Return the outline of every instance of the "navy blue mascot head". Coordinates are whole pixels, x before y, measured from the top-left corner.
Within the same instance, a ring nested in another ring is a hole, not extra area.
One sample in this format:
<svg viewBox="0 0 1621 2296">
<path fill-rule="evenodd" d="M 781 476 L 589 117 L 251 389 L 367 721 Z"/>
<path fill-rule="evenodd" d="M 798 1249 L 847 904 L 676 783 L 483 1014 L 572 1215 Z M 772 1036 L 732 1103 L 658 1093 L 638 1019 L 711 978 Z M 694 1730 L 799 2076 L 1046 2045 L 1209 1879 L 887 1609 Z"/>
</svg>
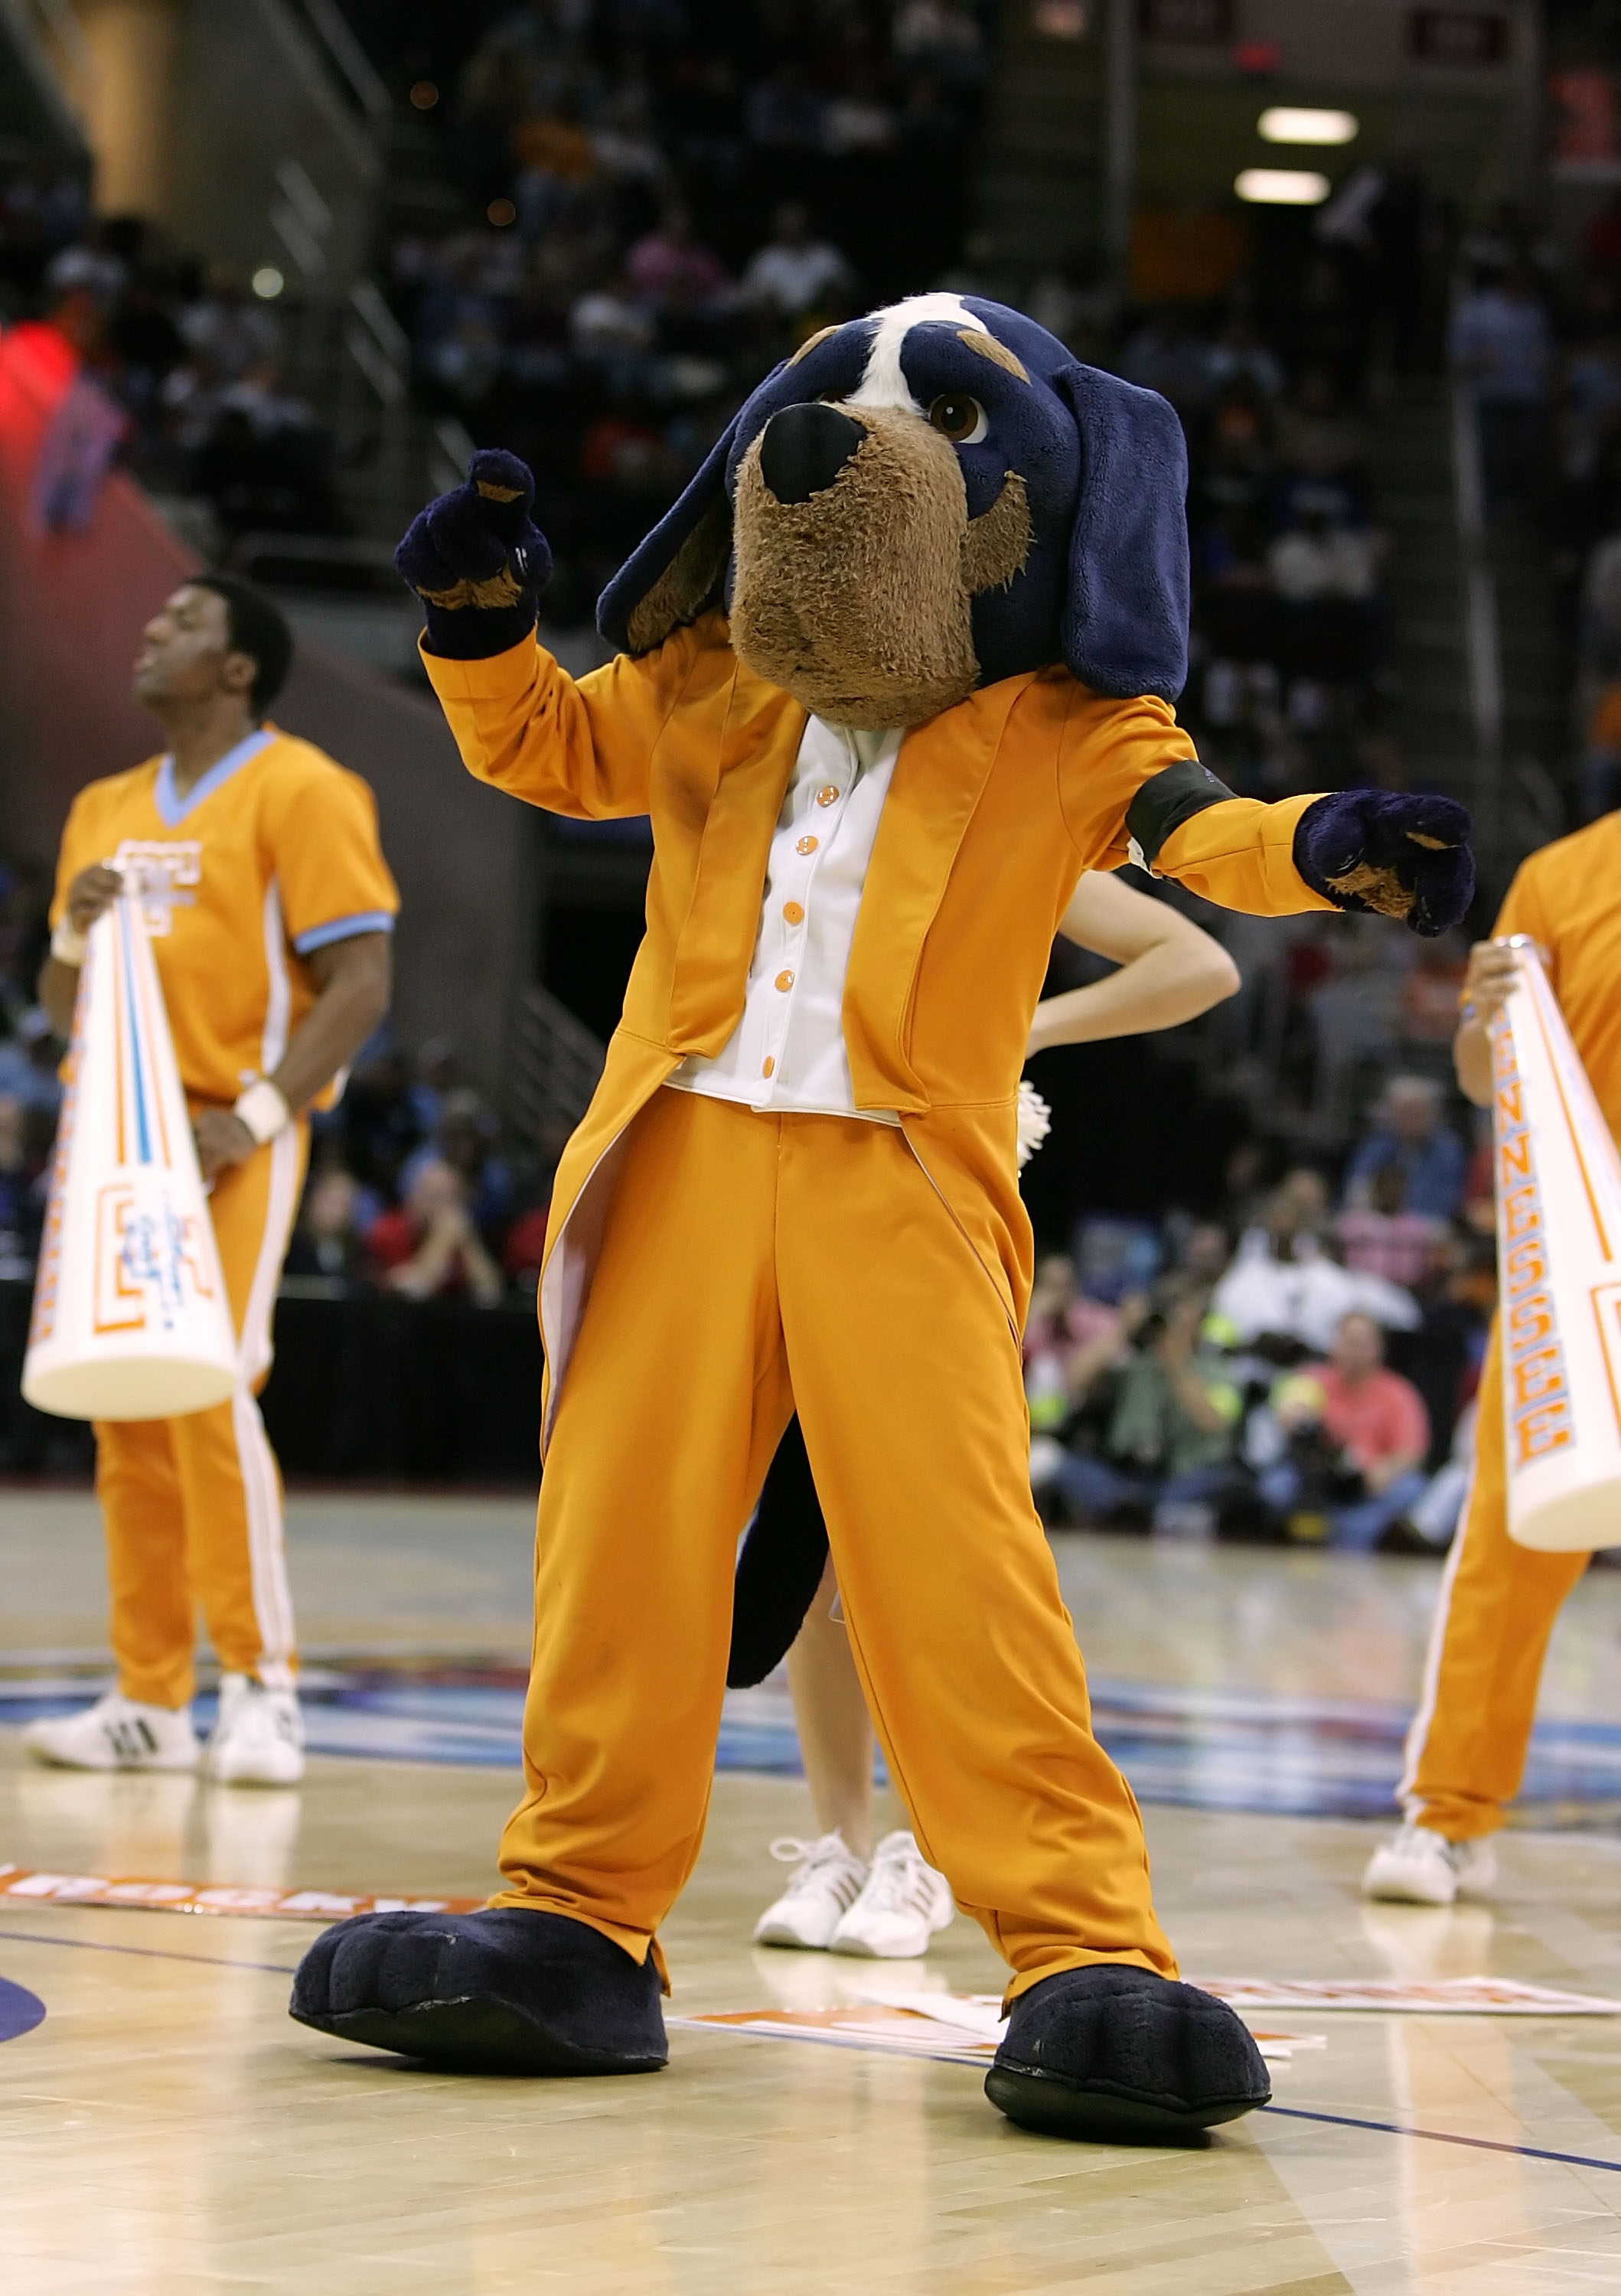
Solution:
<svg viewBox="0 0 1621 2296">
<path fill-rule="evenodd" d="M 906 725 L 935 715 L 979 685 L 1058 663 L 1101 694 L 1176 696 L 1186 678 L 1188 603 L 1185 447 L 1176 415 L 1162 398 L 1082 364 L 1045 329 L 999 303 L 934 292 L 822 332 L 770 374 L 746 403 L 682 496 L 614 578 L 599 603 L 599 627 L 617 649 L 645 652 L 711 605 L 726 605 L 739 657 L 823 715 L 855 725 Z"/>
</svg>

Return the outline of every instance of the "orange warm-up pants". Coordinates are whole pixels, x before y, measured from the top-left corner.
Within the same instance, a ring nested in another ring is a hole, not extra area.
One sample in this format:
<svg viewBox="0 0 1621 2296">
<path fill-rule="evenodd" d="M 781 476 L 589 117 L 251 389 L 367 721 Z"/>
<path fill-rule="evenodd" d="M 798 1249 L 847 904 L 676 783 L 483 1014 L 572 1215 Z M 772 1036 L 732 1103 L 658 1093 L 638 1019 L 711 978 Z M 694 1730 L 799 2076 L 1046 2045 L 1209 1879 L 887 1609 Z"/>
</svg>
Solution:
<svg viewBox="0 0 1621 2296">
<path fill-rule="evenodd" d="M 241 1353 L 242 1380 L 229 1402 L 169 1420 L 96 1423 L 97 1488 L 104 1516 L 111 1593 L 111 1637 L 122 1692 L 133 1699 L 176 1710 L 192 1696 L 195 1620 L 200 1603 L 221 1669 L 253 1675 L 271 1688 L 291 1686 L 295 1662 L 293 1613 L 284 1562 L 281 1479 L 255 1398 L 268 1374 L 274 1299 L 300 1190 L 307 1148 L 307 1128 L 300 1122 L 217 1177 L 209 1202 Z"/>
<path fill-rule="evenodd" d="M 1408 1735 L 1405 1771 L 1397 1792 L 1410 1816 L 1457 1842 L 1496 1831 L 1521 1782 L 1546 1646 L 1560 1608 L 1587 1567 L 1588 1554 L 1537 1552 L 1516 1545 L 1508 1535 L 1500 1333 L 1495 1318 L 1481 1374 L 1471 1483 L 1441 1586 L 1420 1708 Z"/>
<path fill-rule="evenodd" d="M 1014 1970 L 1013 1991 L 1063 1968 L 1119 1960 L 1174 1975 L 1173 1954 L 1154 1916 L 1141 1817 L 1128 1786 L 1092 1736 L 1084 1669 L 1031 1495 L 1019 1350 L 999 1292 L 896 1128 L 835 1115 L 771 1115 L 683 1091 L 662 1088 L 632 1124 L 546 1457 L 537 1521 L 534 1660 L 523 1734 L 527 1792 L 502 1841 L 503 1905 L 536 1906 L 579 1918 L 663 1969 L 654 1935 L 692 1872 L 705 1826 L 728 1651 L 736 1540 L 796 1406 L 823 1508 L 855 1660 L 887 1761 L 925 1855 Z"/>
</svg>

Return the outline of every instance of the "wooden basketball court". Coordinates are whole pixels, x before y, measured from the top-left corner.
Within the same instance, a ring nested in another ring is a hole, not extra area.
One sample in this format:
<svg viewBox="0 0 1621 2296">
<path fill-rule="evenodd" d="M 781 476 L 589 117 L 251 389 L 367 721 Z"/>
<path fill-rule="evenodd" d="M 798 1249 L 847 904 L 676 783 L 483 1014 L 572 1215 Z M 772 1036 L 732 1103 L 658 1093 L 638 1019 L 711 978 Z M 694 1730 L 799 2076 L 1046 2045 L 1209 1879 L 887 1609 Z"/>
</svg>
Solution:
<svg viewBox="0 0 1621 2296">
<path fill-rule="evenodd" d="M 515 1781 L 510 1750 L 526 1630 L 528 1506 L 505 1501 L 304 1500 L 292 1507 L 293 1569 L 308 1640 L 311 1734 L 319 1751 L 298 1792 L 230 1792 L 184 1778 L 85 1776 L 25 1765 L 12 1726 L 93 1685 L 102 1636 L 99 1552 L 87 1498 L 0 1496 L 0 2245 L 7 2289 L 168 2296 L 237 2288 L 357 2296 L 405 2290 L 653 2292 L 1108 2292 L 1108 2296 L 1416 2296 L 1594 2291 L 1621 2283 L 1621 2015 L 1560 2013 L 1453 2013 L 1460 1980 L 1499 1979 L 1604 2001 L 1621 1997 L 1621 1572 L 1591 1575 L 1559 1628 L 1525 1827 L 1510 1836 L 1496 1901 L 1449 1913 L 1364 1906 L 1355 1893 L 1416 1677 L 1435 1570 L 1409 1563 L 1065 1538 L 1060 1562 L 1099 1689 L 1100 1724 L 1143 1790 L 1161 1911 L 1193 1978 L 1404 1986 L 1413 2008 L 1347 2010 L 1311 1991 L 1246 2014 L 1270 2039 L 1276 2104 L 1191 2152 L 1071 2147 L 1016 2132 L 985 2103 L 967 2030 L 889 2006 L 896 1997 L 994 1994 L 1001 1970 L 979 1933 L 958 1919 L 923 1964 L 857 1963 L 750 1948 L 749 1928 L 780 1877 L 766 1844 L 810 1822 L 777 1693 L 730 1711 L 704 1857 L 665 1936 L 676 1981 L 670 2068 L 656 2077 L 575 2084 L 450 2079 L 322 2039 L 285 2017 L 290 1970 L 333 1899 L 479 1894 Z M 732 2012 L 790 2012 L 811 2037 L 749 2034 L 684 2021 Z M 908 2019 L 909 2054 L 872 2036 Z M 846 2030 L 806 2014 L 845 2005 Z"/>
</svg>

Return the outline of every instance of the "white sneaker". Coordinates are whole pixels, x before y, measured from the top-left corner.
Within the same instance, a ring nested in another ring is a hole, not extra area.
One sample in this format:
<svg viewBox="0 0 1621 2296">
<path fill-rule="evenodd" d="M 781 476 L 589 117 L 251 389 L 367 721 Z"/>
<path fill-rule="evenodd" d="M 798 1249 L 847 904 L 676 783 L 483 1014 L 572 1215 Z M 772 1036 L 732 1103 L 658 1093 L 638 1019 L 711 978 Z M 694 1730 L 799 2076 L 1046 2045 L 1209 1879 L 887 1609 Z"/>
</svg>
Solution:
<svg viewBox="0 0 1621 2296">
<path fill-rule="evenodd" d="M 304 1733 L 296 1693 L 290 1690 L 270 1690 L 246 1675 L 226 1673 L 220 1677 L 218 1715 L 204 1756 L 204 1774 L 218 1784 L 285 1787 L 299 1783 L 304 1773 Z"/>
<path fill-rule="evenodd" d="M 1363 1878 L 1362 1893 L 1369 1898 L 1442 1906 L 1451 1906 L 1459 1896 L 1489 1893 L 1497 1875 L 1496 1850 L 1489 1839 L 1453 1843 L 1437 1831 L 1410 1820 L 1373 1854 Z"/>
<path fill-rule="evenodd" d="M 847 1848 L 837 1829 L 812 1843 L 787 1836 L 773 1841 L 770 1854 L 780 1861 L 799 1860 L 785 1890 L 763 1914 L 752 1932 L 755 1943 L 815 1950 L 827 1949 L 842 1917 L 856 1901 L 868 1875 L 868 1866 Z"/>
<path fill-rule="evenodd" d="M 897 1830 L 880 1841 L 864 1888 L 832 1934 L 830 1948 L 836 1953 L 878 1958 L 913 1959 L 926 1955 L 932 1936 L 946 1928 L 953 1918 L 952 1898 L 945 1877 L 925 1863 L 910 1832 Z"/>
<path fill-rule="evenodd" d="M 95 1771 L 185 1771 L 196 1768 L 201 1750 L 188 1708 L 171 1710 L 127 1699 L 116 1690 L 108 1692 L 91 1707 L 73 1716 L 33 1721 L 23 1729 L 22 1744 L 36 1759 L 53 1766 Z"/>
</svg>

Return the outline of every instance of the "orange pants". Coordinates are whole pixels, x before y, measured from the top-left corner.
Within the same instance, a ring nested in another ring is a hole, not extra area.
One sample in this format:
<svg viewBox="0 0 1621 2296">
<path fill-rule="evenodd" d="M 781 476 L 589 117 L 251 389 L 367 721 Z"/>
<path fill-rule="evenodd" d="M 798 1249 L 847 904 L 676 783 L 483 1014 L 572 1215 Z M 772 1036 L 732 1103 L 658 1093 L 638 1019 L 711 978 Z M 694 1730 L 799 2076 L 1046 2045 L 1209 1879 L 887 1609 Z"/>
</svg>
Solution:
<svg viewBox="0 0 1621 2296">
<path fill-rule="evenodd" d="M 888 1763 L 926 1856 L 1015 1971 L 1014 1991 L 1063 1968 L 1109 1959 L 1175 1973 L 1171 1950 L 1154 1916 L 1141 1817 L 1128 1786 L 1092 1736 L 1084 1669 L 1031 1493 L 1019 1350 L 999 1293 L 897 1128 L 837 1116 L 772 1116 L 684 1092 L 661 1089 L 632 1125 L 546 1458 L 537 1519 L 534 1661 L 525 1718 L 526 1795 L 503 1837 L 501 1904 L 542 1906 L 586 1921 L 642 1959 L 693 1867 L 703 1833 L 723 1696 L 736 1540 L 796 1405 L 823 1507 L 855 1661 Z"/>
<path fill-rule="evenodd" d="M 175 1709 L 192 1696 L 196 1609 L 200 1603 L 222 1669 L 255 1675 L 271 1688 L 291 1686 L 295 1661 L 293 1616 L 284 1563 L 280 1476 L 255 1398 L 269 1372 L 274 1301 L 300 1189 L 307 1147 L 307 1128 L 299 1123 L 216 1179 L 209 1201 L 229 1300 L 241 1346 L 242 1381 L 231 1400 L 210 1409 L 168 1420 L 97 1423 L 97 1484 L 105 1522 L 111 1595 L 111 1638 L 123 1693 L 133 1699 Z"/>
<path fill-rule="evenodd" d="M 1410 1816 L 1457 1842 L 1496 1831 L 1522 1777 L 1546 1646 L 1559 1608 L 1588 1566 L 1588 1554 L 1537 1552 L 1515 1545 L 1507 1531 L 1500 1332 L 1494 1318 L 1480 1382 L 1473 1474 L 1461 1523 L 1444 1573 L 1420 1709 L 1408 1735 L 1405 1770 L 1398 1792 Z"/>
</svg>

